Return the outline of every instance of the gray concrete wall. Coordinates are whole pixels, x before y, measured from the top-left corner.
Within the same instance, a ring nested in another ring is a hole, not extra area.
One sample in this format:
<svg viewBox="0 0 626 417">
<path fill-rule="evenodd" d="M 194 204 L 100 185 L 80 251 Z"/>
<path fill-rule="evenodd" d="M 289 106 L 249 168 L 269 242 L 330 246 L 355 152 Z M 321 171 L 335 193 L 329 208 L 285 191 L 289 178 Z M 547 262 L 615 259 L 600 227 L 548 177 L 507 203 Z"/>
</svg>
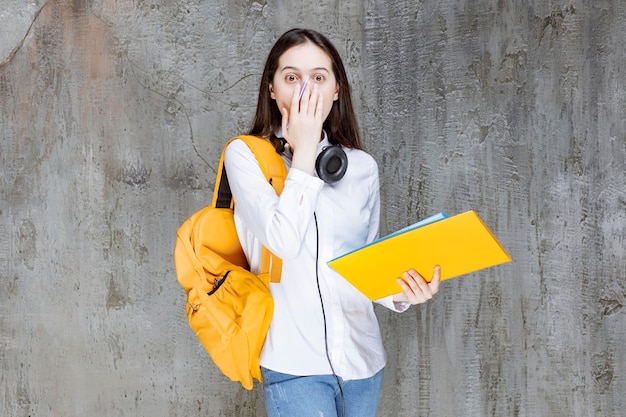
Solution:
<svg viewBox="0 0 626 417">
<path fill-rule="evenodd" d="M 224 140 L 247 129 L 254 107 L 257 84 L 265 56 L 276 37 L 291 26 L 315 27 L 333 39 L 344 57 L 353 85 L 355 102 L 367 146 L 381 166 L 384 233 L 441 210 L 453 214 L 473 208 L 484 218 L 515 260 L 511 263 L 444 283 L 436 300 L 398 315 L 378 308 L 389 358 L 380 416 L 619 416 L 626 410 L 626 173 L 626 2 L 619 0 L 531 0 L 527 2 L 496 0 L 323 0 L 318 2 L 159 0 L 0 1 L 0 416 L 264 416 L 261 389 L 248 392 L 220 375 L 185 322 L 183 291 L 176 281 L 172 259 L 175 231 L 183 220 L 210 200 L 216 163 Z"/>
</svg>

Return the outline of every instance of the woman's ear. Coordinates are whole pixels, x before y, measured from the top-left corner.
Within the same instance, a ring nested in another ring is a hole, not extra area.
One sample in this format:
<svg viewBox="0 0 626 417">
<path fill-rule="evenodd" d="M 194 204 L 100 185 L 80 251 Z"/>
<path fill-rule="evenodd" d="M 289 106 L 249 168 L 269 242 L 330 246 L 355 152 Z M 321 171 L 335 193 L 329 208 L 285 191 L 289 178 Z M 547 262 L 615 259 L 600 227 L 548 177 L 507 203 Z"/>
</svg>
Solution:
<svg viewBox="0 0 626 417">
<path fill-rule="evenodd" d="M 269 86 L 270 97 L 275 100 L 276 99 L 273 87 L 273 85 L 270 81 Z"/>
<path fill-rule="evenodd" d="M 337 101 L 339 97 L 339 85 L 337 82 L 335 93 L 333 99 L 333 101 Z"/>
</svg>

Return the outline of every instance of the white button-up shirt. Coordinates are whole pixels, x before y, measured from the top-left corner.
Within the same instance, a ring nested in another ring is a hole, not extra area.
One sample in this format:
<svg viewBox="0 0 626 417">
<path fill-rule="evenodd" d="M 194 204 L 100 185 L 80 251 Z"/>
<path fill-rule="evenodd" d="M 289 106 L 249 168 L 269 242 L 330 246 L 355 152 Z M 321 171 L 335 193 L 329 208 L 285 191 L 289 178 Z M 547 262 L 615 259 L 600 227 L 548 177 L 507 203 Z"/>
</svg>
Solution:
<svg viewBox="0 0 626 417">
<path fill-rule="evenodd" d="M 335 373 L 346 380 L 370 377 L 384 367 L 386 359 L 378 323 L 373 310 L 373 303 L 327 265 L 327 261 L 344 254 L 374 240 L 378 235 L 380 202 L 378 168 L 374 159 L 364 151 L 344 148 L 348 158 L 348 169 L 343 179 L 334 184 L 326 184 L 318 178 L 291 168 L 290 156 L 282 155 L 289 171 L 280 198 L 265 178 L 253 154 L 243 141 L 235 140 L 228 147 L 225 154 L 225 167 L 235 203 L 235 220 L 238 236 L 253 272 L 259 272 L 262 244 L 283 261 L 281 282 L 269 284 L 275 305 L 273 318 L 261 356 L 261 365 L 272 370 L 293 375 L 318 375 L 332 373 L 326 354 L 326 344 Z M 409 307 L 404 303 L 395 303 L 388 297 L 377 302 L 393 310 L 402 311 Z M 318 154 L 329 144 L 327 137 L 318 145 Z M 323 307 L 318 289 L 318 278 Z"/>
</svg>

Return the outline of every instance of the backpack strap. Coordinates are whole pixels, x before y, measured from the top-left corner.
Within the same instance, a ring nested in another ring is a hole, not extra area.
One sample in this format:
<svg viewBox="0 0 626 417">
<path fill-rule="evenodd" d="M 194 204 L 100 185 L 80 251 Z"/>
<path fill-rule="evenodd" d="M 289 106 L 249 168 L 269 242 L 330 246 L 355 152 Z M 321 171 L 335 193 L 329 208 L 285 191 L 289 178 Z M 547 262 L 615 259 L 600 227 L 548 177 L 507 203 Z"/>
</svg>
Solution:
<svg viewBox="0 0 626 417">
<path fill-rule="evenodd" d="M 239 139 L 244 141 L 254 154 L 264 175 L 275 191 L 277 195 L 281 194 L 287 174 L 287 169 L 281 157 L 276 151 L 273 145 L 267 140 L 256 136 L 246 135 L 242 135 L 233 138 L 228 142 L 226 146 L 234 140 Z M 234 203 L 230 188 L 226 171 L 224 168 L 224 153 L 222 153 L 218 170 L 217 178 L 214 191 L 212 206 L 219 208 L 234 208 Z M 269 251 L 264 245 L 262 248 L 261 261 L 259 275 L 264 276 L 269 275 L 269 282 L 280 283 L 282 268 L 282 260 Z"/>
</svg>

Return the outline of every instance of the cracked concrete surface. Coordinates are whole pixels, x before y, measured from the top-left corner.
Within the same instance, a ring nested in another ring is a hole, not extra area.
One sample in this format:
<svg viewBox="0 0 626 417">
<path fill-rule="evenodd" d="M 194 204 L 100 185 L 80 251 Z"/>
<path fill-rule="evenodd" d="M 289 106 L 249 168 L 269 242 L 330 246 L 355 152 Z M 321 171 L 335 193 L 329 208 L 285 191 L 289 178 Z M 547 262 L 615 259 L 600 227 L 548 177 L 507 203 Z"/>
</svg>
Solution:
<svg viewBox="0 0 626 417">
<path fill-rule="evenodd" d="M 265 57 L 276 36 L 294 25 L 313 27 L 329 35 L 344 57 L 366 146 L 380 164 L 383 234 L 438 211 L 456 213 L 474 208 L 486 221 L 514 259 L 512 263 L 444 283 L 438 299 L 399 315 L 377 308 L 389 359 L 379 416 L 619 416 L 626 407 L 626 319 L 626 240 L 626 123 L 623 116 L 626 105 L 626 4 L 617 0 L 591 2 L 558 0 L 521 2 L 486 1 L 325 1 L 287 6 L 266 1 L 52 0 L 48 2 L 5 0 L 0 4 L 0 289 L 0 416 L 263 416 L 262 389 L 247 392 L 221 377 L 186 324 L 182 288 L 176 283 L 172 255 L 176 227 L 210 200 L 216 164 L 224 141 L 247 128 L 254 110 L 257 84 Z"/>
<path fill-rule="evenodd" d="M 0 67 L 7 63 L 17 52 L 22 45 L 31 28 L 45 2 L 32 1 L 26 2 L 18 0 L 4 0 L 0 6 L 0 36 L 3 40 L 0 46 Z"/>
</svg>

